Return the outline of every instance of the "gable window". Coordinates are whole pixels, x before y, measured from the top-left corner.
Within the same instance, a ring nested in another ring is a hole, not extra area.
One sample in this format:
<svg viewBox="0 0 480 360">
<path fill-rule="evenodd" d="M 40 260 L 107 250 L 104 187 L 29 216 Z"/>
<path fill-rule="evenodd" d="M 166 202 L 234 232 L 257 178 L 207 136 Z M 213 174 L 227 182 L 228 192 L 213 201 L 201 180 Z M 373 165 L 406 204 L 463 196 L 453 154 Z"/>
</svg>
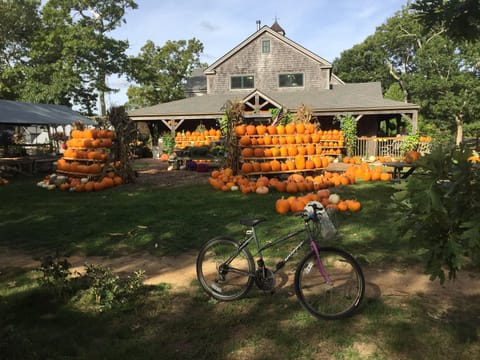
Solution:
<svg viewBox="0 0 480 360">
<path fill-rule="evenodd" d="M 232 76 L 231 79 L 231 89 L 249 89 L 254 88 L 254 76 L 248 75 L 250 76 Z"/>
<path fill-rule="evenodd" d="M 304 84 L 304 78 L 302 73 L 296 73 L 292 74 L 280 74 L 279 77 L 279 87 L 302 87 Z"/>
<path fill-rule="evenodd" d="M 270 40 L 262 40 L 262 53 L 267 54 L 265 53 L 270 53 Z"/>
</svg>

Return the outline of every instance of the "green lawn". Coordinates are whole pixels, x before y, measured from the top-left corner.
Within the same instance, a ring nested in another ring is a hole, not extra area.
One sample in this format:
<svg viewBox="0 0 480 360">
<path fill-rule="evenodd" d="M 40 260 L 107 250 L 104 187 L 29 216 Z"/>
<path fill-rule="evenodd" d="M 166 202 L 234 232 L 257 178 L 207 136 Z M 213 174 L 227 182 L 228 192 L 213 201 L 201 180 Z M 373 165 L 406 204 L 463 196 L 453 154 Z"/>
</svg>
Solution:
<svg viewBox="0 0 480 360">
<path fill-rule="evenodd" d="M 419 294 L 403 297 L 372 297 L 366 299 L 360 312 L 351 318 L 340 321 L 319 321 L 308 315 L 288 290 L 272 295 L 253 290 L 247 298 L 229 303 L 210 302 L 195 281 L 188 292 L 177 292 L 164 285 L 147 287 L 136 300 L 122 306 L 100 312 L 88 305 L 79 285 L 69 295 L 59 298 L 37 285 L 40 272 L 9 268 L 0 270 L 0 354 L 2 359 L 222 359 L 474 359 L 480 357 L 479 296 L 467 298 L 447 309 L 441 308 L 442 300 Z M 207 185 L 164 188 L 136 185 L 125 185 L 99 193 L 70 193 L 41 189 L 35 186 L 36 178 L 14 178 L 8 186 L 0 187 L 0 249 L 14 248 L 35 256 L 52 255 L 57 251 L 64 255 L 75 254 L 119 256 L 145 250 L 156 256 L 174 256 L 186 251 L 196 251 L 208 238 L 221 234 L 237 237 L 241 232 L 239 217 L 262 216 L 269 219 L 261 225 L 260 237 L 275 236 L 299 225 L 297 217 L 276 215 L 273 202 L 282 194 L 272 193 L 264 196 L 215 191 Z M 362 202 L 363 210 L 354 214 L 338 213 L 335 220 L 342 233 L 337 244 L 353 254 L 365 268 L 388 270 L 420 264 L 421 253 L 410 251 L 395 233 L 396 223 L 403 218 L 391 204 L 390 196 L 403 185 L 378 182 L 352 186 L 338 190 L 344 198 L 356 198 Z"/>
</svg>

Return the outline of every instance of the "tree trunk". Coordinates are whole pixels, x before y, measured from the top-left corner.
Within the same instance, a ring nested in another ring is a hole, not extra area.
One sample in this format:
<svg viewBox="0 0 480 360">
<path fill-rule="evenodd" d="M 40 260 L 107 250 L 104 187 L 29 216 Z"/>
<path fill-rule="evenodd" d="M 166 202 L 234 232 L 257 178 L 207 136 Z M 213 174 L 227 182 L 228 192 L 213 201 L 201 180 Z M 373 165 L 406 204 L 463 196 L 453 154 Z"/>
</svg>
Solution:
<svg viewBox="0 0 480 360">
<path fill-rule="evenodd" d="M 100 108 L 100 114 L 101 116 L 105 116 L 106 114 L 105 94 L 103 90 L 99 90 L 98 92 L 99 96 Z"/>
<path fill-rule="evenodd" d="M 463 117 L 461 114 L 457 114 L 455 117 L 456 129 L 456 139 L 455 144 L 458 145 L 463 141 Z"/>
</svg>

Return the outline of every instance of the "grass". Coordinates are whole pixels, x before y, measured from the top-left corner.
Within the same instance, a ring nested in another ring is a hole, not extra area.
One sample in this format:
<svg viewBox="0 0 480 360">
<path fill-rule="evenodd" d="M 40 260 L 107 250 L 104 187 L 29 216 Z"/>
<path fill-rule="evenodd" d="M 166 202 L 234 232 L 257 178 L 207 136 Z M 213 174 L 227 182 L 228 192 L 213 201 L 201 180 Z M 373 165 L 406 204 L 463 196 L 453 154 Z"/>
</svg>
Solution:
<svg viewBox="0 0 480 360">
<path fill-rule="evenodd" d="M 478 315 L 480 311 L 479 296 L 462 299 L 452 307 L 444 308 L 441 300 L 421 294 L 404 297 L 375 297 L 366 299 L 360 313 L 351 318 L 340 321 L 319 321 L 310 316 L 301 308 L 292 292 L 284 289 L 273 295 L 254 290 L 244 299 L 228 303 L 209 301 L 195 281 L 188 292 L 173 292 L 166 286 L 152 286 L 130 306 L 100 313 L 93 311 L 81 301 L 80 291 L 60 301 L 38 287 L 36 280 L 40 272 L 21 269 L 2 269 L 0 275 L 0 353 L 3 359 L 127 358 L 206 359 L 472 359 L 480 356 Z M 187 186 L 167 189 L 128 185 L 97 193 L 67 193 L 36 188 L 33 178 L 16 178 L 7 186 L 0 188 L 0 249 L 14 248 L 33 254 L 76 253 L 115 256 L 144 250 L 158 256 L 167 255 L 174 256 L 186 251 L 196 251 L 207 239 L 220 234 L 236 237 L 242 232 L 237 218 L 249 216 L 263 216 L 269 220 L 261 225 L 260 234 L 264 239 L 287 231 L 298 224 L 296 217 L 275 215 L 273 201 L 281 195 L 274 193 L 264 196 L 214 191 L 208 186 Z M 381 183 L 367 183 L 339 190 L 344 198 L 356 198 L 362 202 L 363 211 L 353 214 L 338 214 L 335 219 L 341 230 L 339 245 L 355 255 L 365 267 L 382 269 L 403 268 L 420 262 L 421 254 L 410 251 L 395 232 L 395 223 L 402 217 L 391 205 L 390 195 L 402 185 Z"/>
</svg>

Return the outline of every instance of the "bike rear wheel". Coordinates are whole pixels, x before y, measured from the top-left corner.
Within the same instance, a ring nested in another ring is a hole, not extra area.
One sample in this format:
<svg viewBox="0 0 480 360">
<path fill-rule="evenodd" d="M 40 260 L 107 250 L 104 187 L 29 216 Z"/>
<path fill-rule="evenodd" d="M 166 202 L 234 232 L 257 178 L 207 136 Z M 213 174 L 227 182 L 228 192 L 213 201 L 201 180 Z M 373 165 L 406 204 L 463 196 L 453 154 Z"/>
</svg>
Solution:
<svg viewBox="0 0 480 360">
<path fill-rule="evenodd" d="M 197 272 L 197 277 L 203 289 L 210 295 L 216 299 L 226 301 L 239 299 L 247 293 L 251 288 L 254 281 L 255 267 L 255 263 L 252 256 L 246 247 L 240 251 L 238 242 L 232 239 L 223 237 L 209 240 L 201 249 L 197 258 L 196 268 Z"/>
<path fill-rule="evenodd" d="M 365 282 L 362 270 L 357 262 L 351 255 L 344 251 L 336 248 L 319 248 L 319 253 L 322 265 L 319 269 L 315 252 L 311 252 L 304 257 L 296 269 L 294 284 L 297 297 L 302 306 L 313 315 L 318 318 L 325 319 L 338 319 L 346 317 L 352 314 L 359 306 L 364 295 L 365 287 Z"/>
</svg>

